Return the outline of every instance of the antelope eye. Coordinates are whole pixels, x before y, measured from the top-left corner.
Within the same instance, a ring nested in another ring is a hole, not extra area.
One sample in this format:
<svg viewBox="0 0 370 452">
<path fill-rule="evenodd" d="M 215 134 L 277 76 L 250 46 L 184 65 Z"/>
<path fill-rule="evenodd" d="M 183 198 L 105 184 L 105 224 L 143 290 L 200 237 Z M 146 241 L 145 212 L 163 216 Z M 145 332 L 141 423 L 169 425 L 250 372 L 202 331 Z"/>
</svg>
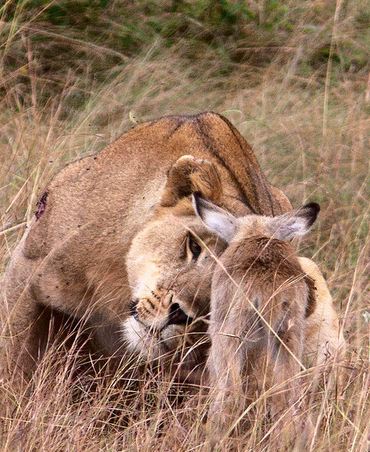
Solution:
<svg viewBox="0 0 370 452">
<path fill-rule="evenodd" d="M 192 259 L 196 260 L 198 258 L 202 251 L 202 248 L 197 242 L 192 235 L 189 235 L 188 238 L 188 247 L 192 255 Z"/>
</svg>

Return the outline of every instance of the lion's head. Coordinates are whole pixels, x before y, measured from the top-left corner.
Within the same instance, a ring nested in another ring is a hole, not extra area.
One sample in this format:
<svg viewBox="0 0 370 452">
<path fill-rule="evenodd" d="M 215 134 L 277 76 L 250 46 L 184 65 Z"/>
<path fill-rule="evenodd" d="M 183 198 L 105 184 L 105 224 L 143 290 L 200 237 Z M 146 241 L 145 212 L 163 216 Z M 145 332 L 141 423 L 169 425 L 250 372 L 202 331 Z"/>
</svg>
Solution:
<svg viewBox="0 0 370 452">
<path fill-rule="evenodd" d="M 128 347 L 151 359 L 159 358 L 165 355 L 173 357 L 176 350 L 185 355 L 199 340 L 206 329 L 206 318 L 209 312 L 211 278 L 215 262 L 213 256 L 219 255 L 225 247 L 225 243 L 210 232 L 195 215 L 190 196 L 194 192 L 200 192 L 209 199 L 220 201 L 222 192 L 220 178 L 217 168 L 212 163 L 189 156 L 184 156 L 179 159 L 170 170 L 160 203 L 154 207 L 152 218 L 134 238 L 127 256 L 127 270 L 132 295 L 130 317 L 124 322 L 123 331 Z"/>
</svg>

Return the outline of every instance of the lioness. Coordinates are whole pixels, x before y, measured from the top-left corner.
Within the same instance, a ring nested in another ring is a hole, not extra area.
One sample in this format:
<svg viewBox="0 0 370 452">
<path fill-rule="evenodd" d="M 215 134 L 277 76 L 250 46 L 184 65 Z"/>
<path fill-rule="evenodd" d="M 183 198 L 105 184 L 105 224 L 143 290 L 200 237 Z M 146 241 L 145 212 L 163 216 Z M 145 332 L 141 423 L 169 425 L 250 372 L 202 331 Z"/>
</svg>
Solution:
<svg viewBox="0 0 370 452">
<path fill-rule="evenodd" d="M 183 355 L 199 337 L 195 334 L 184 335 L 185 330 L 202 333 L 206 328 L 200 319 L 208 313 L 213 259 L 209 259 L 210 253 L 220 254 L 225 244 L 209 231 L 194 214 L 190 197 L 194 191 L 223 206 L 237 216 L 253 213 L 275 215 L 289 210 L 291 205 L 283 193 L 269 184 L 261 170 L 250 146 L 238 132 L 224 117 L 210 111 L 192 116 L 170 116 L 136 126 L 98 154 L 80 159 L 64 168 L 49 185 L 41 197 L 34 217 L 12 256 L 4 278 L 2 310 L 8 309 L 6 325 L 2 327 L 3 369 L 31 374 L 38 356 L 42 353 L 49 330 L 50 311 L 78 320 L 82 318 L 93 335 L 94 348 L 103 356 L 121 356 L 128 348 L 151 358 L 172 354 L 178 349 Z M 197 361 L 203 354 L 194 350 L 187 355 L 190 363 Z"/>
</svg>

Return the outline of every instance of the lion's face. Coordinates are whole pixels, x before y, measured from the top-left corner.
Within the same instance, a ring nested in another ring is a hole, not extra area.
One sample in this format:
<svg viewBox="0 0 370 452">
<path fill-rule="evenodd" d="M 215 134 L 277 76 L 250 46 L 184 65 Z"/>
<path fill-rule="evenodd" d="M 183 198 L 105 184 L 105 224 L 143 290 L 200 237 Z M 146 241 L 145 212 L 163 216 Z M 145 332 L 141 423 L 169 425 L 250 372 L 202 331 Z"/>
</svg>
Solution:
<svg viewBox="0 0 370 452">
<path fill-rule="evenodd" d="M 205 318 L 209 311 L 211 281 L 215 261 L 212 255 L 219 255 L 226 245 L 207 229 L 192 211 L 190 202 L 189 202 L 187 215 L 175 215 L 167 210 L 150 222 L 137 234 L 133 241 L 127 257 L 127 269 L 132 296 L 130 317 L 124 323 L 124 337 L 130 349 L 137 351 L 146 357 L 158 358 L 164 355 L 171 355 L 185 345 L 190 346 L 197 341 L 197 334 L 206 331 Z"/>
</svg>

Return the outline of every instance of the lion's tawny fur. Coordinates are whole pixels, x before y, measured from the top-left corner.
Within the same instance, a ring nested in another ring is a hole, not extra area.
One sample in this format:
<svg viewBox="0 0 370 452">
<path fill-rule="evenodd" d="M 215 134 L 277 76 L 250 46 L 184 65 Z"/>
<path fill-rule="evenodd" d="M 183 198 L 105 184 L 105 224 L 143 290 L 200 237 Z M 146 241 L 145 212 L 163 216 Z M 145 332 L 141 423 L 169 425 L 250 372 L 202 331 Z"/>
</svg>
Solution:
<svg viewBox="0 0 370 452">
<path fill-rule="evenodd" d="M 1 309 L 7 310 L 7 324 L 2 326 L 1 355 L 7 357 L 1 368 L 18 368 L 17 372 L 31 373 L 40 350 L 41 336 L 47 334 L 48 328 L 39 313 L 46 306 L 77 319 L 84 318 L 93 333 L 96 349 L 106 356 L 121 355 L 125 347 L 122 338 L 122 325 L 130 318 L 131 282 L 128 278 L 128 268 L 134 267 L 134 263 L 126 260 L 130 247 L 150 253 L 155 250 L 152 262 L 158 273 L 164 272 L 166 267 L 171 266 L 170 278 L 178 271 L 179 256 L 163 240 L 173 244 L 179 241 L 179 231 L 199 225 L 186 198 L 195 190 L 225 206 L 237 216 L 252 212 L 275 215 L 290 208 L 290 203 L 280 191 L 270 186 L 259 166 L 251 148 L 235 128 L 223 116 L 207 112 L 192 116 L 172 116 L 139 125 L 126 133 L 98 154 L 86 157 L 70 164 L 57 174 L 41 196 L 36 213 L 12 256 L 4 278 Z M 183 285 L 188 284 L 186 299 L 179 300 L 195 314 L 208 309 L 211 273 L 192 266 L 191 282 L 183 271 Z M 156 280 L 148 302 L 157 303 L 161 293 Z M 202 282 L 200 306 L 195 309 L 192 304 Z M 171 285 L 169 281 L 161 281 L 161 287 Z M 174 218 L 179 226 L 171 228 Z M 139 242 L 150 237 L 151 243 Z M 155 234 L 156 226 L 162 234 Z M 191 154 L 182 161 L 179 158 Z M 149 226 L 153 231 L 145 233 Z"/>
</svg>

